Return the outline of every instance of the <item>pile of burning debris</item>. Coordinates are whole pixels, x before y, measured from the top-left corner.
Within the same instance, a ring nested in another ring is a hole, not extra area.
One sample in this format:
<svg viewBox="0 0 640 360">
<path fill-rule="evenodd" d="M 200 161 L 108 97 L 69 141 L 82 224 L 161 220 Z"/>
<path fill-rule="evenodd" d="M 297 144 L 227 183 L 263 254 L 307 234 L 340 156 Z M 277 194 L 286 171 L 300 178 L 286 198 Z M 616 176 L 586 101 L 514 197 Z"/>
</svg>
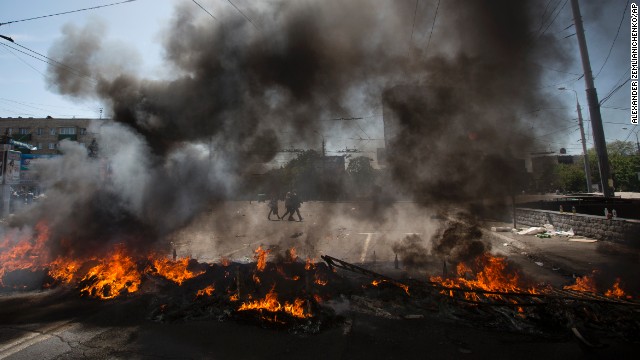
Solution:
<svg viewBox="0 0 640 360">
<path fill-rule="evenodd" d="M 255 250 L 254 262 L 240 263 L 223 259 L 217 263 L 201 263 L 190 258 L 170 259 L 158 254 L 134 256 L 123 246 L 116 246 L 108 256 L 80 259 L 57 257 L 51 260 L 45 251 L 47 240 L 47 227 L 41 224 L 35 237 L 18 239 L 7 236 L 0 244 L 0 289 L 13 291 L 60 287 L 75 290 L 80 296 L 105 300 L 126 298 L 142 294 L 151 295 L 149 318 L 155 321 L 168 321 L 201 319 L 234 320 L 297 332 L 314 333 L 345 321 L 344 304 L 349 312 L 358 312 L 393 318 L 424 318 L 436 316 L 467 323 L 541 335 L 564 334 L 569 329 L 585 343 L 595 345 L 582 335 L 586 332 L 600 332 L 634 341 L 640 328 L 640 305 L 635 294 L 627 294 L 619 280 L 607 291 L 598 291 L 593 275 L 576 279 L 576 283 L 560 289 L 528 282 L 503 258 L 484 253 L 469 262 L 459 262 L 454 273 L 421 279 L 411 278 L 395 279 L 326 255 L 321 263 L 298 257 L 295 248 L 289 248 L 282 254 L 260 247 Z"/>
</svg>

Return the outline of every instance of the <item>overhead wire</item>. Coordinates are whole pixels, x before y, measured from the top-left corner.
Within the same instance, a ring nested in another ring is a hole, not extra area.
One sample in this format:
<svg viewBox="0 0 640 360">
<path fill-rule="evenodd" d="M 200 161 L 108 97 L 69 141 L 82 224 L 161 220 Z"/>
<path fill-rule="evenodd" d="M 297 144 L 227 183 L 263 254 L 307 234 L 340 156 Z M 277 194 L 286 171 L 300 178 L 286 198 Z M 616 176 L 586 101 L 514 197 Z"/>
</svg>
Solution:
<svg viewBox="0 0 640 360">
<path fill-rule="evenodd" d="M 429 47 L 433 32 L 436 21 L 437 20 L 438 12 L 440 4 L 440 0 L 438 0 L 438 1 L 434 15 L 433 22 L 432 20 L 432 25 L 430 30 L 428 39 L 427 44 L 425 48 L 425 53 L 427 52 Z"/>
<path fill-rule="evenodd" d="M 245 19 L 253 25 L 256 30 L 260 30 L 256 24 L 243 12 L 230 0 L 226 0 L 245 18 Z"/>
<path fill-rule="evenodd" d="M 82 77 L 96 84 L 97 84 L 97 81 L 91 77 L 76 70 L 62 63 L 41 54 L 35 51 L 16 43 L 13 43 L 16 45 L 42 57 L 40 58 L 26 52 L 4 43 L 0 43 L 0 45 L 7 47 L 24 54 L 31 57 L 35 59 L 46 63 L 50 65 L 62 68 L 77 76 Z"/>
<path fill-rule="evenodd" d="M 609 49 L 609 51 L 602 65 L 597 73 L 593 78 L 595 79 L 601 72 L 605 66 L 612 52 L 614 46 L 618 37 L 620 32 L 621 26 L 625 18 L 626 13 L 627 9 L 629 6 L 630 0 L 627 0 L 617 31 L 613 41 Z"/>
<path fill-rule="evenodd" d="M 553 0 L 549 0 L 546 5 L 541 16 L 541 19 L 540 26 L 536 32 L 539 33 L 542 29 L 543 25 L 544 27 L 545 16 L 549 7 L 549 6 Z"/>
<path fill-rule="evenodd" d="M 416 2 L 413 17 L 413 21 L 411 33 L 410 40 L 411 43 L 413 40 L 413 36 L 415 28 L 416 18 L 418 6 L 419 0 L 416 0 Z"/>
<path fill-rule="evenodd" d="M 20 57 L 15 53 L 6 47 L 1 48 L 15 57 L 24 64 L 32 69 L 37 72 L 44 77 L 45 76 L 47 76 L 44 73 L 37 69 L 33 66 Z"/>
<path fill-rule="evenodd" d="M 543 31 L 538 36 L 538 38 L 542 36 L 549 28 L 555 21 L 566 5 L 568 1 L 569 0 L 565 0 L 563 4 L 558 11 L 551 21 Z"/>
<path fill-rule="evenodd" d="M 626 81 L 615 88 L 606 96 L 600 101 L 599 105 L 601 105 L 605 103 L 607 101 L 619 90 L 631 80 L 630 78 L 626 80 Z"/>
<path fill-rule="evenodd" d="M 200 4 L 195 0 L 192 0 L 192 2 L 196 4 L 198 6 L 204 11 L 212 17 L 213 19 L 218 20 L 216 17 L 207 10 Z"/>
<path fill-rule="evenodd" d="M 0 26 L 15 23 L 34 20 L 39 19 L 72 13 L 90 10 L 118 5 L 135 1 L 137 0 L 127 0 L 103 5 L 80 9 L 53 14 L 40 16 L 24 19 L 0 23 Z"/>
</svg>

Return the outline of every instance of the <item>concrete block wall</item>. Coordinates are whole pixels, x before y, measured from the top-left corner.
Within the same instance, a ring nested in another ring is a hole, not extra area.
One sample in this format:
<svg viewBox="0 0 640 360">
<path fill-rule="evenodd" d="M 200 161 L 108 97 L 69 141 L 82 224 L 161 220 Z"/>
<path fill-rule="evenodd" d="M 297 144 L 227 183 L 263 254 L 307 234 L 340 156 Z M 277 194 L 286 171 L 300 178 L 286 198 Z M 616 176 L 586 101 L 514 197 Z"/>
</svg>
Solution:
<svg viewBox="0 0 640 360">
<path fill-rule="evenodd" d="M 519 226 L 541 226 L 545 224 L 551 224 L 558 230 L 568 231 L 573 228 L 574 234 L 599 240 L 615 242 L 640 247 L 640 221 L 635 220 L 618 218 L 614 219 L 607 219 L 603 216 L 597 216 L 553 211 L 521 208 L 516 209 L 516 221 Z"/>
</svg>

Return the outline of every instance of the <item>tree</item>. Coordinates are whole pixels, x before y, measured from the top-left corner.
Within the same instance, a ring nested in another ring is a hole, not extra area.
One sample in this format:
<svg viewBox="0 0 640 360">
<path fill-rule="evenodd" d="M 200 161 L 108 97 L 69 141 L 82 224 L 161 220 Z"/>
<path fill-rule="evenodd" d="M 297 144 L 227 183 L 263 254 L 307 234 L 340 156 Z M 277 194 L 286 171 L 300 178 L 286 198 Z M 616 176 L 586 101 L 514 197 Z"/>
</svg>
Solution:
<svg viewBox="0 0 640 360">
<path fill-rule="evenodd" d="M 360 156 L 351 159 L 347 167 L 347 173 L 351 179 L 352 183 L 354 186 L 354 191 L 360 196 L 365 195 L 369 195 L 372 186 L 374 182 L 375 171 L 371 165 L 371 159 L 364 156 Z"/>
<path fill-rule="evenodd" d="M 563 191 L 574 192 L 582 192 L 586 191 L 586 181 L 584 172 L 583 167 L 579 162 L 574 164 L 557 164 L 555 167 L 555 173 L 557 177 L 558 184 Z"/>
<path fill-rule="evenodd" d="M 640 183 L 637 174 L 640 170 L 640 158 L 636 153 L 636 149 L 633 142 L 623 141 L 618 140 L 607 144 L 607 150 L 612 174 L 616 191 L 640 191 Z M 600 180 L 597 156 L 593 148 L 588 151 L 593 180 L 593 184 L 599 184 Z"/>
</svg>

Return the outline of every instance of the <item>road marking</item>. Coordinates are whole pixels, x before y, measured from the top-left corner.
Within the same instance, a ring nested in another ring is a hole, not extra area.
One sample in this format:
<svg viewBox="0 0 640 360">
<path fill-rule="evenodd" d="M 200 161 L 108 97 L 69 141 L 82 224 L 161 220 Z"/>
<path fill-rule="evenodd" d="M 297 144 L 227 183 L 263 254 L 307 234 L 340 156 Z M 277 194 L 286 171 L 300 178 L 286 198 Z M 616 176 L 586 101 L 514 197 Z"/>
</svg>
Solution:
<svg viewBox="0 0 640 360">
<path fill-rule="evenodd" d="M 71 321 L 65 322 L 58 322 L 43 328 L 37 332 L 33 332 L 29 330 L 21 330 L 29 333 L 11 342 L 0 347 L 0 359 L 4 359 L 40 342 L 59 335 L 61 333 L 75 327 L 77 327 L 81 324 L 75 323 L 71 323 Z"/>
<path fill-rule="evenodd" d="M 365 260 L 372 237 L 372 235 L 376 234 L 378 233 L 358 233 L 361 235 L 367 235 L 366 239 L 365 240 L 362 252 L 360 257 L 360 261 L 362 264 Z"/>
<path fill-rule="evenodd" d="M 264 242 L 266 239 L 262 239 L 264 240 L 261 240 L 247 244 L 242 247 L 232 251 L 228 252 L 227 253 L 222 255 L 222 256 L 226 258 L 238 252 L 245 250 L 249 248 L 253 245 L 259 244 Z"/>
</svg>

